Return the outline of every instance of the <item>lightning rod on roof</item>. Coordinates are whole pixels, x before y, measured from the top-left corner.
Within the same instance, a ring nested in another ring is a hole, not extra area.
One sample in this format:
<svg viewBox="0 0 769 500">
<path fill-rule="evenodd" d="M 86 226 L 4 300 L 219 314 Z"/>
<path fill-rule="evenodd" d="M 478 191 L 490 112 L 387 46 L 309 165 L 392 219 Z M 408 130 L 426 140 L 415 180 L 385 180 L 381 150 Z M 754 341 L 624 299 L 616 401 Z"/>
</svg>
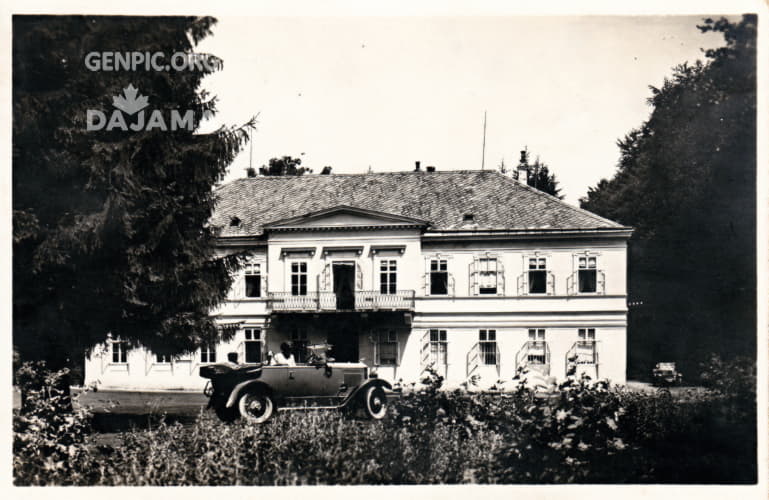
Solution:
<svg viewBox="0 0 769 500">
<path fill-rule="evenodd" d="M 481 170 L 484 170 L 485 162 L 485 151 L 486 129 L 486 110 L 484 110 L 483 134 L 483 138 L 482 157 L 482 163 Z"/>
</svg>

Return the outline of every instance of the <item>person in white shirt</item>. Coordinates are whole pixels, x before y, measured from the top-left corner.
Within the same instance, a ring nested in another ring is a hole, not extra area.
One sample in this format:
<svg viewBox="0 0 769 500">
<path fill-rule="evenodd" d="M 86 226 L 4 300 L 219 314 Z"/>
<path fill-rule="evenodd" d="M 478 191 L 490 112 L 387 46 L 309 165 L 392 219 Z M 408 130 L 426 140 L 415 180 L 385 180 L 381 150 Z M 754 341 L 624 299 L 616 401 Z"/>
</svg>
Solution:
<svg viewBox="0 0 769 500">
<path fill-rule="evenodd" d="M 290 345 L 284 341 L 280 346 L 280 352 L 275 355 L 273 359 L 275 365 L 281 366 L 295 366 L 296 364 L 295 359 L 291 351 Z"/>
</svg>

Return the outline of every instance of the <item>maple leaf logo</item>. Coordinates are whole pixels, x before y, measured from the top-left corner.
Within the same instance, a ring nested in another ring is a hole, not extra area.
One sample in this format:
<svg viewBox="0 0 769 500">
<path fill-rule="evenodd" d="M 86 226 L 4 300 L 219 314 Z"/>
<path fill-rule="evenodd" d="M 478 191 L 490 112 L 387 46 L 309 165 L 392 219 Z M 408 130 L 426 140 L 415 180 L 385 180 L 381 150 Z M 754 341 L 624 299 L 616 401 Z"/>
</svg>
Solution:
<svg viewBox="0 0 769 500">
<path fill-rule="evenodd" d="M 129 86 L 123 89 L 123 95 L 113 96 L 113 106 L 130 115 L 132 115 L 137 112 L 148 106 L 148 97 L 138 94 L 138 90 L 131 83 Z"/>
</svg>

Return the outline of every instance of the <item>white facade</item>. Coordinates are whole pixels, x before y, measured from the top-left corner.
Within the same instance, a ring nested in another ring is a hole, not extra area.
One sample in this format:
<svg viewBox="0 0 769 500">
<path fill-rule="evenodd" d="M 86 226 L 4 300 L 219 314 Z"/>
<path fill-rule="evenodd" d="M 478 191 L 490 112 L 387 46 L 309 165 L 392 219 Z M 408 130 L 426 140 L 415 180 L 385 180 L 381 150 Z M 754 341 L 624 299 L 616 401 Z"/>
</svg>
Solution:
<svg viewBox="0 0 769 500">
<path fill-rule="evenodd" d="M 562 380 L 570 364 L 594 377 L 622 384 L 626 376 L 626 250 L 630 229 L 617 227 L 609 230 L 560 230 L 532 229 L 485 231 L 468 226 L 466 230 L 442 231 L 429 229 L 428 221 L 342 206 L 265 225 L 262 236 L 222 239 L 221 252 L 250 251 L 252 264 L 238 276 L 226 302 L 212 313 L 220 323 L 240 325 L 233 341 L 215 346 L 215 357 L 208 350 L 166 361 L 139 349 L 123 354 L 118 343 L 110 340 L 86 361 L 86 383 L 98 382 L 104 388 L 201 390 L 206 383 L 197 373 L 202 364 L 226 360 L 228 352 L 237 352 L 241 362 L 264 360 L 268 351 L 278 352 L 281 342 L 334 343 L 338 361 L 362 360 L 387 381 L 417 382 L 428 364 L 446 376 L 446 385 L 453 388 L 473 378 L 481 389 L 502 381 L 509 387 L 517 369 L 525 366 Z"/>
</svg>

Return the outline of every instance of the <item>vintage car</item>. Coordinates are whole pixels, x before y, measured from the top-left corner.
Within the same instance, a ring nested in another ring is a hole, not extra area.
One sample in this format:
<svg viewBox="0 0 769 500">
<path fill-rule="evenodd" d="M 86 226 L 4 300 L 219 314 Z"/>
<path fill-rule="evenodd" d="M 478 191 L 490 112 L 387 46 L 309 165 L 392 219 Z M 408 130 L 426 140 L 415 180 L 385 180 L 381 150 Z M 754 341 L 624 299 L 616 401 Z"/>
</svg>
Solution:
<svg viewBox="0 0 769 500">
<path fill-rule="evenodd" d="M 681 382 L 682 378 L 682 374 L 676 370 L 676 362 L 661 362 L 656 364 L 652 372 L 654 385 L 663 387 L 666 386 L 674 385 Z"/>
<path fill-rule="evenodd" d="M 291 366 L 274 366 L 260 364 L 238 364 L 225 363 L 200 367 L 200 376 L 209 379 L 204 392 L 209 398 L 208 407 L 214 409 L 219 418 L 225 421 L 232 421 L 240 416 L 253 423 L 265 422 L 278 410 L 335 409 L 363 410 L 371 419 L 383 419 L 387 411 L 387 397 L 393 386 L 386 381 L 377 378 L 364 363 L 336 363 L 331 360 L 317 359 L 308 363 Z"/>
</svg>

